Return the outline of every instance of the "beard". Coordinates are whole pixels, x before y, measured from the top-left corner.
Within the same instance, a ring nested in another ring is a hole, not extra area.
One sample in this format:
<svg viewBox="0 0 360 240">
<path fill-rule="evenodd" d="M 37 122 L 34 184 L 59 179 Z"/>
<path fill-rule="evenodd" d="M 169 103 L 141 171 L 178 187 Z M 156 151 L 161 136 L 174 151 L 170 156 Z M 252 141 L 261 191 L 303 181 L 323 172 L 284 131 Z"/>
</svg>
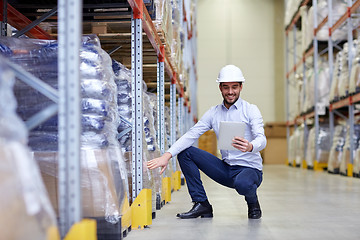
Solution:
<svg viewBox="0 0 360 240">
<path fill-rule="evenodd" d="M 239 95 L 235 96 L 237 95 L 235 95 L 233 100 L 229 101 L 227 100 L 226 96 L 223 95 L 223 100 L 226 105 L 232 105 L 239 99 Z"/>
</svg>

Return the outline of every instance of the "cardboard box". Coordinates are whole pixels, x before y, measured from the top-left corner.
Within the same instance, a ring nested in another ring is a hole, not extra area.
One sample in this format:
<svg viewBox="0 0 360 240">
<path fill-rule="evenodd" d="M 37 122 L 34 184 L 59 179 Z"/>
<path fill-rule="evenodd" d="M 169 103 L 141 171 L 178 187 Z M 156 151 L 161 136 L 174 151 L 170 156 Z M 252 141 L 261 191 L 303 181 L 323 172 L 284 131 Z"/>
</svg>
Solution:
<svg viewBox="0 0 360 240">
<path fill-rule="evenodd" d="M 264 164 L 284 164 L 286 163 L 287 155 L 287 142 L 286 138 L 267 138 L 267 144 L 264 150 L 263 151 L 263 156 Z"/>
<path fill-rule="evenodd" d="M 47 197 L 38 169 L 35 162 L 32 161 L 28 148 L 19 143 L 14 142 L 6 143 L 0 141 L 0 192 L 2 193 L 0 199 L 0 239 L 12 239 L 16 240 L 25 239 L 47 239 L 47 235 L 51 228 L 56 226 L 55 216 Z"/>
<path fill-rule="evenodd" d="M 199 148 L 208 152 L 216 156 L 217 154 L 217 138 L 215 132 L 212 130 L 210 130 L 206 132 L 199 138 Z"/>
<path fill-rule="evenodd" d="M 86 217 L 109 217 L 108 216 L 117 218 L 120 213 L 119 206 L 120 202 L 117 195 L 110 162 L 106 150 L 96 149 L 98 150 L 82 150 L 82 167 L 81 172 L 82 176 L 81 183 L 83 216 Z M 38 162 L 45 185 L 50 197 L 51 202 L 58 215 L 58 152 L 34 152 L 34 159 Z"/>
<path fill-rule="evenodd" d="M 286 138 L 286 131 L 287 133 L 286 123 L 284 122 L 269 122 L 265 124 L 264 128 L 265 132 L 265 136 L 268 138 Z"/>
</svg>

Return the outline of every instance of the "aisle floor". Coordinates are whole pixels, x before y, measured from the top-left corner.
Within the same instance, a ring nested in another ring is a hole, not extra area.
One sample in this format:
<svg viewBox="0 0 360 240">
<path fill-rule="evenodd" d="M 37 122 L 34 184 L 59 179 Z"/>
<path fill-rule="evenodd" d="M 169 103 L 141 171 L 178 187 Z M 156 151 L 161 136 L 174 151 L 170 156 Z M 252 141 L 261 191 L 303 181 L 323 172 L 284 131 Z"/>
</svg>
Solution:
<svg viewBox="0 0 360 240">
<path fill-rule="evenodd" d="M 132 230 L 124 240 L 137 240 L 141 239 L 152 240 L 168 240 L 173 239 L 196 240 L 249 239 L 274 240 L 302 239 L 360 239 L 360 179 L 347 177 L 297 168 L 293 168 L 283 165 L 265 165 L 264 170 L 264 180 L 258 191 L 259 199 L 264 214 L 261 220 L 247 220 L 247 208 L 244 198 L 240 196 L 233 190 L 219 185 L 203 175 L 202 177 L 209 200 L 214 210 L 214 219 L 190 219 L 182 220 L 175 217 L 176 213 L 189 210 L 192 204 L 185 185 L 180 190 L 172 193 L 172 201 L 156 212 L 156 216 L 151 226 L 143 230 Z"/>
</svg>

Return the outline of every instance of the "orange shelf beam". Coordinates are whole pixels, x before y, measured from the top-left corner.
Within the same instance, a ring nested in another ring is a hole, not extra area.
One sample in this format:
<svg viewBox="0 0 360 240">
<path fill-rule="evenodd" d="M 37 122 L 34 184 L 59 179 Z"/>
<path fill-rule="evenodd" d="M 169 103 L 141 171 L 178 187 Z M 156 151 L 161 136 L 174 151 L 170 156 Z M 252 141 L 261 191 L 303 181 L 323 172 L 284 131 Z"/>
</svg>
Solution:
<svg viewBox="0 0 360 240">
<path fill-rule="evenodd" d="M 21 30 L 33 22 L 9 4 L 7 4 L 7 19 L 9 24 L 19 30 Z M 48 33 L 38 26 L 35 26 L 27 32 L 25 33 L 28 37 L 36 39 L 43 39 L 48 40 L 55 39 L 48 34 Z M 4 1 L 0 0 L 0 20 L 2 21 L 4 16 L 3 15 L 3 2 Z"/>
<path fill-rule="evenodd" d="M 175 71 L 176 72 L 170 61 L 168 56 L 166 55 L 164 51 L 161 51 L 162 43 L 158 35 L 154 25 L 150 16 L 143 1 L 144 0 L 128 0 L 128 2 L 133 11 L 143 15 L 141 17 L 143 25 L 143 29 L 147 36 L 156 53 L 158 57 L 165 59 L 165 69 L 168 74 L 171 78 L 172 79 L 174 75 Z M 179 92 L 183 91 L 183 87 L 180 81 L 175 79 L 176 80 L 177 88 L 178 92 Z M 187 103 L 187 99 L 185 99 L 186 104 Z"/>
</svg>

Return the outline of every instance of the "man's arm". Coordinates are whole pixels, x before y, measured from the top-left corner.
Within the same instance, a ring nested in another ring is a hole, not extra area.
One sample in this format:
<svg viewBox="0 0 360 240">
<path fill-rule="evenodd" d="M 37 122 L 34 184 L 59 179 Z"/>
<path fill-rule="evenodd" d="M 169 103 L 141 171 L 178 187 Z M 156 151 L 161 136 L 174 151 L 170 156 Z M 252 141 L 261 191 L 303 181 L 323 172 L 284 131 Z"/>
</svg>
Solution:
<svg viewBox="0 0 360 240">
<path fill-rule="evenodd" d="M 258 152 L 265 148 L 266 144 L 266 138 L 264 132 L 264 128 L 263 119 L 261 114 L 260 111 L 256 105 L 251 105 L 250 112 L 250 119 L 251 131 L 254 138 L 251 142 L 251 143 L 253 147 L 252 152 Z"/>
<path fill-rule="evenodd" d="M 147 166 L 150 169 L 154 169 L 158 167 L 162 167 L 160 173 L 163 173 L 166 168 L 168 163 L 171 158 L 176 156 L 177 154 L 193 145 L 193 144 L 202 134 L 211 129 L 211 122 L 212 112 L 213 108 L 204 114 L 204 115 L 199 121 L 171 146 L 171 148 L 160 157 L 148 161 Z"/>
</svg>

